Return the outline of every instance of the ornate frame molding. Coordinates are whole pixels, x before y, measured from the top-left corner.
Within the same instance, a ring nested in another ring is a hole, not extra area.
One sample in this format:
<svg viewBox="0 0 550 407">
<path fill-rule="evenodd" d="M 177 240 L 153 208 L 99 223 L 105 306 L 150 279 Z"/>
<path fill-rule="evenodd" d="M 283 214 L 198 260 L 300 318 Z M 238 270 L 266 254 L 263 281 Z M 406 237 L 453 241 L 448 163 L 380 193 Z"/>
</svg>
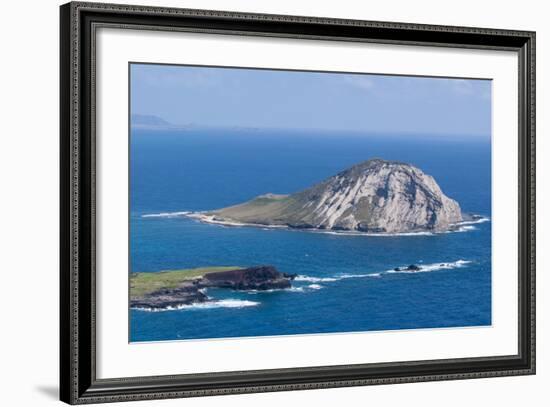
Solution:
<svg viewBox="0 0 550 407">
<path fill-rule="evenodd" d="M 61 194 L 60 289 L 61 293 L 60 326 L 61 401 L 76 404 L 307 389 L 534 374 L 535 370 L 535 32 L 522 31 L 308 17 L 92 3 L 74 2 L 61 6 L 60 71 L 61 168 L 60 172 Z M 480 358 L 283 369 L 239 372 L 107 379 L 96 379 L 95 315 L 95 29 L 101 26 L 115 26 L 120 28 L 144 30 L 168 30 L 245 35 L 434 46 L 516 51 L 519 56 L 519 196 L 520 220 L 518 241 L 519 245 L 519 355 Z"/>
</svg>

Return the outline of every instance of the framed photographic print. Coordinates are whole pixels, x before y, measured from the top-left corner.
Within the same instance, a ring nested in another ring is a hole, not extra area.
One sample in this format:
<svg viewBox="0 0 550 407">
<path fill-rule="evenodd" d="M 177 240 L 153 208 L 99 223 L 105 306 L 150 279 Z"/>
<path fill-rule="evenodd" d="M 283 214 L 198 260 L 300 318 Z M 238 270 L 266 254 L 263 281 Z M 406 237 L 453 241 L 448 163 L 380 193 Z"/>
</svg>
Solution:
<svg viewBox="0 0 550 407">
<path fill-rule="evenodd" d="M 87 3 L 74 3 L 61 6 L 61 400 L 71 404 L 531 374 L 535 373 L 535 36 L 534 32 Z"/>
</svg>

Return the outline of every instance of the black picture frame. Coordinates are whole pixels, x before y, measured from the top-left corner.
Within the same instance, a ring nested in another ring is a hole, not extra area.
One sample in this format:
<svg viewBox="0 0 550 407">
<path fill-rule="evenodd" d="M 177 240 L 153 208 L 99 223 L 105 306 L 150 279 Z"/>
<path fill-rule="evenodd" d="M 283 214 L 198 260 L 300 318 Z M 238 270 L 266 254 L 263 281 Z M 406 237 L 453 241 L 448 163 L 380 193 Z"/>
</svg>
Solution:
<svg viewBox="0 0 550 407">
<path fill-rule="evenodd" d="M 198 10 L 73 2 L 60 6 L 60 146 L 61 152 L 60 179 L 61 189 L 60 202 L 60 399 L 67 403 L 76 404 L 305 389 L 533 374 L 535 370 L 535 32 L 427 25 Z M 96 378 L 95 306 L 96 302 L 95 279 L 95 61 L 94 38 L 96 27 L 111 26 L 142 30 L 167 30 L 340 41 L 349 41 L 513 51 L 519 56 L 519 164 L 518 168 L 519 232 L 518 238 L 519 256 L 519 323 L 518 354 L 508 356 L 329 366 L 231 372 L 103 379 Z"/>
</svg>

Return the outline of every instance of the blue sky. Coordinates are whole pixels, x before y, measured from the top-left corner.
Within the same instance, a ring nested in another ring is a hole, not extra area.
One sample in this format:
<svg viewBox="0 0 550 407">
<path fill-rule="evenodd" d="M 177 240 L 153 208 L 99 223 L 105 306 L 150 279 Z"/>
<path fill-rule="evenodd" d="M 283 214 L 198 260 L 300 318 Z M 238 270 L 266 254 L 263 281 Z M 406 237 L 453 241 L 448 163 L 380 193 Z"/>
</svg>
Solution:
<svg viewBox="0 0 550 407">
<path fill-rule="evenodd" d="M 491 132 L 491 81 L 359 74 L 347 74 L 245 69 L 131 64 L 131 102 L 132 114 L 156 115 L 174 124 L 183 125 L 191 124 L 202 126 L 307 129 L 343 130 L 364 132 L 419 133 L 430 135 L 457 135 L 488 138 Z"/>
</svg>

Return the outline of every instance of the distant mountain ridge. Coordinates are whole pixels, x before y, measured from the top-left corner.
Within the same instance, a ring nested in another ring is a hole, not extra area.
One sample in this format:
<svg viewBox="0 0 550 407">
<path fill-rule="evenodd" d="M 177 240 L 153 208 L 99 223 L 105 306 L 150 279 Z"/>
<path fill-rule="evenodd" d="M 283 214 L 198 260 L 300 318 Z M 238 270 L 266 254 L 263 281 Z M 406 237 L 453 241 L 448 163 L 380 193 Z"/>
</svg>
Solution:
<svg viewBox="0 0 550 407">
<path fill-rule="evenodd" d="M 130 122 L 132 127 L 147 127 L 155 128 L 162 127 L 173 127 L 175 126 L 171 123 L 158 116 L 152 115 L 136 114 L 132 114 L 130 118 Z"/>
<path fill-rule="evenodd" d="M 377 233 L 397 233 L 421 231 L 442 231 L 451 229 L 453 225 L 463 220 L 459 204 L 444 194 L 434 178 L 410 164 L 379 159 L 371 159 L 349 168 L 305 190 L 288 195 L 264 194 L 244 203 L 216 210 L 190 215 L 204 221 L 225 224 L 244 224 L 260 226 L 276 226 L 309 229 L 344 230 Z"/>
</svg>

